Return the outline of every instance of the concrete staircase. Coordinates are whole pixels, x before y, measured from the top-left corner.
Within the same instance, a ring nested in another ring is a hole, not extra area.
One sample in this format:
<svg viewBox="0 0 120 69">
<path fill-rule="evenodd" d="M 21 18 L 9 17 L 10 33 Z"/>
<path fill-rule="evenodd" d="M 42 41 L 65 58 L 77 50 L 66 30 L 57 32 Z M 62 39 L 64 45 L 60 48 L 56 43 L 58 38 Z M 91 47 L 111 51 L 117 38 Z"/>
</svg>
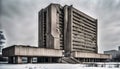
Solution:
<svg viewBox="0 0 120 69">
<path fill-rule="evenodd" d="M 72 57 L 63 57 L 62 59 L 62 63 L 65 63 L 76 64 L 80 63 L 80 61 Z"/>
</svg>

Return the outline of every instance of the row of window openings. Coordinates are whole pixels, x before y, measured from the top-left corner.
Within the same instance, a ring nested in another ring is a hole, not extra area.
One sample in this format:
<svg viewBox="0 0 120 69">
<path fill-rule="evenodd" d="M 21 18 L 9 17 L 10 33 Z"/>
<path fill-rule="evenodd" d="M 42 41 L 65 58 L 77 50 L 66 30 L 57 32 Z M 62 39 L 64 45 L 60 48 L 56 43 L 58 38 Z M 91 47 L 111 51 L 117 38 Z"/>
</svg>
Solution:
<svg viewBox="0 0 120 69">
<path fill-rule="evenodd" d="M 90 27 L 94 29 L 96 29 L 96 26 L 94 26 L 87 22 L 85 22 L 82 20 L 81 19 L 77 19 L 73 18 L 73 22 L 76 23 L 76 24 L 81 26 L 81 25 Z"/>
<path fill-rule="evenodd" d="M 91 31 L 96 32 L 96 29 L 91 27 L 87 27 L 86 25 L 83 26 L 79 24 L 76 24 L 74 21 L 73 23 L 73 27 L 75 27 L 77 29 L 86 29 Z"/>
<path fill-rule="evenodd" d="M 92 44 L 96 44 L 96 41 L 91 41 L 85 40 L 87 41 L 83 40 L 73 40 L 74 43 L 79 43 L 92 45 Z"/>
<path fill-rule="evenodd" d="M 96 43 L 97 42 L 87 41 L 83 41 L 73 40 L 73 43 L 77 44 L 88 45 L 95 45 Z"/>
<path fill-rule="evenodd" d="M 89 46 L 94 47 L 95 45 L 96 44 L 85 43 L 87 44 L 83 43 L 78 43 L 80 44 L 76 43 L 73 43 L 73 45 L 78 46 L 83 46 L 81 45 L 85 46 Z"/>
<path fill-rule="evenodd" d="M 94 31 L 84 28 L 80 28 L 79 26 L 79 28 L 75 26 L 73 26 L 73 30 L 77 31 L 81 31 L 79 32 L 84 31 L 95 34 L 96 32 L 96 30 Z"/>
<path fill-rule="evenodd" d="M 81 37 L 88 38 L 92 38 L 96 36 L 94 35 L 90 35 L 83 33 L 73 32 L 73 34 L 72 32 L 73 36 Z"/>
<path fill-rule="evenodd" d="M 89 34 L 87 35 L 92 34 L 94 34 L 95 36 L 96 32 L 91 32 L 84 30 L 86 29 L 79 30 L 81 29 L 76 30 L 73 26 L 73 30 L 71 31 L 78 33 Z"/>
<path fill-rule="evenodd" d="M 80 41 L 76 40 L 73 40 L 74 43 L 85 44 L 91 45 L 95 45 L 96 43 L 97 42 L 89 41 L 82 41 L 78 40 Z"/>
<path fill-rule="evenodd" d="M 82 32 L 83 31 L 84 31 L 95 34 L 96 32 L 96 30 L 93 31 L 85 28 L 81 28 L 79 27 L 73 26 L 73 30 Z"/>
<path fill-rule="evenodd" d="M 73 46 L 73 48 L 85 49 L 93 50 L 97 49 L 95 48 L 84 47 L 80 48 L 80 47 Z"/>
<path fill-rule="evenodd" d="M 82 46 L 80 47 L 84 46 L 89 47 L 93 47 L 91 48 L 95 47 L 95 44 L 85 43 L 87 44 L 83 43 L 73 43 L 73 45 L 78 46 Z"/>
<path fill-rule="evenodd" d="M 72 36 L 74 39 L 82 39 L 93 40 L 91 41 L 96 40 L 96 36 L 92 36 L 79 34 L 73 33 Z"/>
<path fill-rule="evenodd" d="M 81 50 L 86 51 L 96 51 L 96 49 L 89 49 L 83 48 L 85 49 L 81 48 L 72 48 L 78 50 L 79 50 L 83 51 Z"/>
<path fill-rule="evenodd" d="M 89 43 L 95 44 L 96 42 L 97 41 L 93 41 L 86 39 L 73 39 L 75 43 L 76 42 L 83 42 L 86 43 L 84 42 Z"/>
<path fill-rule="evenodd" d="M 63 23 L 64 21 L 64 19 L 58 19 L 60 20 L 58 21 Z"/>
<path fill-rule="evenodd" d="M 90 38 L 96 35 L 96 34 L 87 33 L 87 32 L 80 33 L 76 31 L 73 30 L 73 35 L 78 36 L 84 36 Z"/>
<path fill-rule="evenodd" d="M 89 38 L 85 36 L 73 36 L 75 35 L 71 36 L 74 38 L 72 39 L 84 40 L 95 41 L 97 39 L 95 37 L 91 37 Z"/>
<path fill-rule="evenodd" d="M 88 32 L 89 33 L 96 34 L 96 31 L 91 31 L 87 29 L 79 29 L 74 26 L 73 27 L 73 31 L 76 31 L 80 33 Z"/>
<path fill-rule="evenodd" d="M 78 28 L 81 29 L 87 29 L 91 31 L 94 31 L 95 33 L 96 29 L 96 28 L 85 25 L 84 26 L 76 23 L 74 22 L 73 21 L 73 26 L 77 28 L 78 30 Z"/>
<path fill-rule="evenodd" d="M 93 28 L 96 28 L 96 25 L 92 25 L 92 24 L 81 19 L 75 18 L 74 16 L 73 21 L 74 22 L 77 24 L 82 25 L 86 25 Z"/>
<path fill-rule="evenodd" d="M 86 25 L 91 27 L 95 27 L 97 25 L 93 25 L 90 23 L 85 21 L 85 20 L 78 18 L 80 19 L 73 17 L 73 23 L 75 20 L 75 24 L 77 21 L 77 24 Z"/>
<path fill-rule="evenodd" d="M 64 17 L 65 16 L 59 15 L 59 19 L 63 19 Z"/>
<path fill-rule="evenodd" d="M 96 37 L 94 36 L 83 35 L 74 33 L 73 32 L 73 36 L 71 36 L 75 39 L 83 39 L 95 41 L 96 39 Z"/>
<path fill-rule="evenodd" d="M 93 49 L 95 50 L 83 49 L 77 48 L 73 48 L 74 50 L 78 50 L 82 52 L 87 52 L 87 51 L 91 52 L 91 51 L 95 52 L 97 50 Z"/>
<path fill-rule="evenodd" d="M 96 25 L 94 24 L 96 23 L 87 18 L 83 16 L 82 16 L 78 13 L 74 11 L 73 10 L 73 15 L 74 15 L 78 18 L 89 21 L 89 23 L 90 21 L 92 25 Z"/>
<path fill-rule="evenodd" d="M 80 30 L 76 30 L 74 27 L 72 31 L 78 33 L 82 34 L 86 35 L 84 34 L 89 35 L 96 35 L 98 33 L 94 32 L 90 32 L 83 29 L 83 30 L 78 29 Z"/>
<path fill-rule="evenodd" d="M 92 35 L 96 35 L 98 33 L 94 32 L 90 32 L 83 29 L 82 30 L 78 29 L 80 30 L 76 30 L 74 27 L 72 31 L 78 33 L 90 35 L 91 34 Z"/>
<path fill-rule="evenodd" d="M 92 53 L 96 52 L 96 50 L 92 51 L 94 50 L 90 51 L 86 50 L 78 50 L 80 52 L 85 52 Z M 77 51 L 77 50 L 76 48 L 75 51 Z"/>
</svg>

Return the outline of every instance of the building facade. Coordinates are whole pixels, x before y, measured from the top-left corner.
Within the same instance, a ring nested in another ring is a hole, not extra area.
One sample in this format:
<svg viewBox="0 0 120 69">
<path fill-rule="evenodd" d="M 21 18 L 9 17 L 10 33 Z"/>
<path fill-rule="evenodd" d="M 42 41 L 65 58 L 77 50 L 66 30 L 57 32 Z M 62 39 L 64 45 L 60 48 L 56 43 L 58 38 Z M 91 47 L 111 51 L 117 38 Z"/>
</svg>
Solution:
<svg viewBox="0 0 120 69">
<path fill-rule="evenodd" d="M 86 52 L 97 53 L 98 49 L 97 44 L 97 20 L 87 15 L 71 6 L 66 6 L 68 5 L 62 6 L 58 4 L 50 4 L 49 6 L 44 9 L 42 9 L 39 13 L 39 45 L 38 43 L 39 47 L 47 48 L 60 49 L 64 50 L 63 49 L 70 55 L 71 52 L 75 51 Z"/>
<path fill-rule="evenodd" d="M 93 53 L 97 53 L 98 49 L 97 44 L 97 20 L 91 17 L 76 9 L 71 5 L 72 6 L 66 6 L 68 5 L 62 6 L 58 4 L 50 4 L 49 6 L 43 9 L 39 12 L 39 45 L 38 43 L 39 47 L 49 48 L 58 49 L 66 50 L 65 51 L 65 52 L 70 53 L 74 51 L 87 52 Z"/>
</svg>

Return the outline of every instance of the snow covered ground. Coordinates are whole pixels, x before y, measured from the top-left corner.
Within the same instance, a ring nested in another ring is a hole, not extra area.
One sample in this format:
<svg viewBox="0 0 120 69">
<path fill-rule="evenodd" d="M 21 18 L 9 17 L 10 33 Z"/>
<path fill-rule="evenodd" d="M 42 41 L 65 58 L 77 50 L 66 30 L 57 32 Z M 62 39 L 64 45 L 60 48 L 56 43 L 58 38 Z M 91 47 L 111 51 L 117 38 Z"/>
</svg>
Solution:
<svg viewBox="0 0 120 69">
<path fill-rule="evenodd" d="M 110 63 L 106 65 L 103 63 L 98 63 L 98 65 L 96 68 L 94 65 L 94 68 L 92 64 L 88 65 L 82 64 L 0 64 L 0 69 L 84 69 L 82 68 L 87 69 L 120 69 L 120 62 L 118 66 L 117 66 L 112 63 L 111 65 Z M 118 63 L 117 62 L 117 64 L 118 64 Z M 101 65 L 102 64 L 104 65 Z"/>
</svg>

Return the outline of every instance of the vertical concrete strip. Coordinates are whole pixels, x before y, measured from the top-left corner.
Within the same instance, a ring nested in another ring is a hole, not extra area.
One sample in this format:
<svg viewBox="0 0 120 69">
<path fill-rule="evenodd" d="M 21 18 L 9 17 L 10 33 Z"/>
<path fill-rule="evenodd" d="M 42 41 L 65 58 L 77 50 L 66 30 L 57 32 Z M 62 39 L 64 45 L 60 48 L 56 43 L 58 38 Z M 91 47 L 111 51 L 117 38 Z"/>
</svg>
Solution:
<svg viewBox="0 0 120 69">
<path fill-rule="evenodd" d="M 16 56 L 15 59 L 15 63 L 20 64 L 22 63 L 22 57 L 18 56 Z"/>
</svg>

